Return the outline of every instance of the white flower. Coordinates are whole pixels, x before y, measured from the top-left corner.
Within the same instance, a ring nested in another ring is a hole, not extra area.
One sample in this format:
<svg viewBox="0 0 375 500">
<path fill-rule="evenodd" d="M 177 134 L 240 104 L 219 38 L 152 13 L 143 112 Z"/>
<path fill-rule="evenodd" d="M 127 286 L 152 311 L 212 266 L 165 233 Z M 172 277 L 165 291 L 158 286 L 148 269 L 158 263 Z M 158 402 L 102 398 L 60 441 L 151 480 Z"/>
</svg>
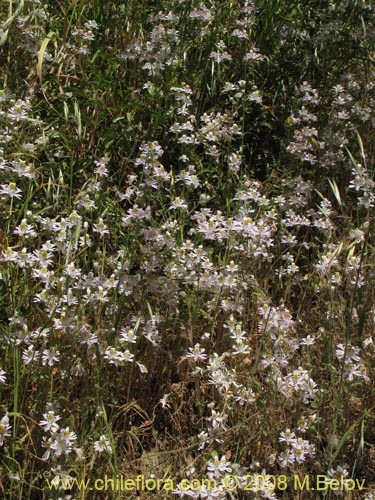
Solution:
<svg viewBox="0 0 375 500">
<path fill-rule="evenodd" d="M 5 376 L 6 372 L 4 370 L 0 369 L 0 381 L 1 383 L 5 383 L 6 378 Z"/>
<path fill-rule="evenodd" d="M 295 462 L 295 458 L 294 451 L 292 450 L 286 450 L 279 455 L 279 460 L 282 467 L 286 467 L 287 465 L 292 464 Z"/>
<path fill-rule="evenodd" d="M 34 178 L 36 174 L 35 173 L 34 168 L 32 164 L 28 164 L 23 160 L 16 161 L 16 160 L 11 163 L 11 165 L 10 170 L 17 174 L 19 178 L 20 177 Z"/>
<path fill-rule="evenodd" d="M 62 454 L 68 455 L 72 450 L 72 446 L 73 442 L 78 438 L 75 433 L 69 430 L 69 427 L 65 427 L 67 428 L 61 430 L 56 437 L 55 441 L 53 443 L 52 448 L 57 456 L 60 456 Z"/>
<path fill-rule="evenodd" d="M 47 366 L 52 366 L 57 362 L 59 361 L 60 352 L 54 347 L 49 348 L 51 349 L 47 349 L 43 351 L 42 362 L 42 363 L 44 367 L 47 363 L 49 365 Z"/>
<path fill-rule="evenodd" d="M 307 335 L 307 337 L 301 339 L 300 344 L 300 345 L 304 345 L 308 346 L 313 345 L 315 344 L 316 338 L 310 335 Z"/>
<path fill-rule="evenodd" d="M 61 300 L 69 306 L 71 306 L 77 304 L 78 304 L 78 299 L 73 294 L 73 292 L 71 288 L 69 288 L 67 294 L 63 294 L 62 298 Z"/>
<path fill-rule="evenodd" d="M 94 162 L 97 167 L 93 172 L 100 176 L 108 176 L 108 172 L 107 165 L 109 161 L 109 160 L 108 156 L 105 156 Z"/>
<path fill-rule="evenodd" d="M 231 471 L 230 462 L 226 462 L 225 456 L 222 456 L 220 460 L 216 457 L 213 461 L 207 463 L 207 470 L 213 474 L 215 478 L 218 478 L 222 472 L 223 473 L 227 472 L 230 473 Z"/>
<path fill-rule="evenodd" d="M 222 415 L 219 413 L 215 411 L 217 410 L 212 409 L 211 412 L 211 416 L 207 418 L 211 424 L 213 428 L 222 429 L 226 429 L 225 421 L 227 417 L 226 415 Z"/>
<path fill-rule="evenodd" d="M 99 233 L 99 234 L 101 237 L 105 234 L 109 234 L 109 231 L 107 225 L 104 223 L 102 218 L 99 218 L 98 223 L 93 225 L 93 231 Z"/>
<path fill-rule="evenodd" d="M 10 437 L 11 433 L 10 434 L 11 426 L 10 424 L 9 426 L 9 420 L 8 413 L 6 413 L 6 414 L 0 421 L 0 446 L 3 446 L 5 437 Z"/>
<path fill-rule="evenodd" d="M 27 365 L 32 362 L 35 361 L 37 361 L 39 357 L 39 351 L 36 351 L 34 346 L 32 345 L 30 345 L 27 349 L 23 351 L 22 358 L 23 361 L 25 365 Z"/>
<path fill-rule="evenodd" d="M 341 481 L 345 479 L 349 476 L 349 472 L 345 469 L 340 466 L 339 466 L 335 469 L 330 469 L 328 472 L 327 484 L 328 484 L 333 480 L 337 480 Z"/>
<path fill-rule="evenodd" d="M 167 404 L 167 400 L 170 395 L 169 393 L 168 393 L 164 395 L 162 399 L 159 400 L 160 404 L 161 402 L 162 408 L 170 408 L 170 406 L 168 402 Z"/>
<path fill-rule="evenodd" d="M 112 346 L 108 346 L 104 354 L 104 358 L 108 360 L 110 364 L 114 364 L 116 366 L 122 365 L 126 361 L 130 362 L 134 360 L 134 355 L 130 353 L 130 352 L 127 348 L 124 352 L 117 350 Z"/>
<path fill-rule="evenodd" d="M 117 350 L 112 346 L 108 346 L 104 354 L 104 359 L 108 360 L 110 364 L 115 364 L 113 365 L 118 366 L 123 363 L 124 360 L 122 352 Z"/>
<path fill-rule="evenodd" d="M 233 350 L 235 355 L 240 354 L 249 354 L 250 352 L 250 347 L 247 343 L 242 340 L 244 339 L 238 338 L 240 339 L 236 339 L 236 343 L 232 345 Z"/>
<path fill-rule="evenodd" d="M 295 437 L 296 437 L 294 432 L 291 432 L 290 429 L 286 429 L 286 431 L 285 432 L 281 432 L 279 439 L 280 442 L 284 442 L 287 444 L 289 444 L 294 441 Z"/>
<path fill-rule="evenodd" d="M 75 279 L 81 276 L 81 272 L 80 268 L 76 268 L 74 262 L 70 262 L 70 263 L 66 265 L 64 270 L 63 273 L 73 279 Z"/>
<path fill-rule="evenodd" d="M 53 410 L 52 410 L 42 415 L 44 419 L 43 419 L 39 422 L 40 426 L 46 431 L 52 431 L 50 432 L 55 433 L 59 430 L 59 426 L 57 423 L 61 418 L 60 416 L 56 415 L 55 414 Z"/>
<path fill-rule="evenodd" d="M 195 344 L 194 348 L 190 347 L 188 352 L 186 355 L 187 358 L 192 358 L 195 360 L 193 361 L 203 360 L 207 358 L 207 356 L 205 353 L 205 349 L 200 347 L 200 344 L 198 343 L 196 344 Z"/>
<path fill-rule="evenodd" d="M 98 338 L 96 334 L 92 332 L 87 329 L 81 329 L 81 336 L 80 343 L 83 344 L 87 344 L 88 347 L 90 347 L 98 343 Z"/>
<path fill-rule="evenodd" d="M 0 194 L 4 194 L 10 196 L 11 198 L 15 197 L 16 198 L 21 199 L 21 193 L 22 193 L 21 189 L 17 188 L 16 184 L 12 182 L 8 184 L 3 184 L 1 185 Z"/>
<path fill-rule="evenodd" d="M 2 253 L 0 259 L 2 261 L 10 262 L 15 261 L 17 261 L 18 257 L 18 253 L 11 248 L 12 247 L 7 247 Z"/>
<path fill-rule="evenodd" d="M 101 435 L 99 439 L 99 440 L 94 443 L 94 450 L 99 453 L 106 452 L 110 454 L 112 453 L 112 450 L 109 439 L 104 435 Z"/>
<path fill-rule="evenodd" d="M 129 350 L 127 349 L 126 349 L 123 354 L 123 357 L 124 361 L 132 362 L 134 358 L 134 354 L 131 354 Z"/>
<path fill-rule="evenodd" d="M 43 461 L 47 461 L 49 459 L 52 449 L 54 442 L 52 438 L 44 436 L 42 439 L 42 447 L 47 449 L 43 455 L 42 458 Z"/>
<path fill-rule="evenodd" d="M 24 120 L 28 118 L 27 112 L 30 108 L 30 104 L 27 102 L 20 99 L 18 99 L 15 103 L 13 107 L 9 109 L 8 118 L 14 121 L 19 121 Z"/>
<path fill-rule="evenodd" d="M 177 209 L 179 208 L 183 210 L 187 210 L 188 206 L 184 199 L 179 198 L 181 197 L 176 197 L 172 203 L 169 208 L 169 210 Z"/>
<path fill-rule="evenodd" d="M 136 343 L 137 339 L 137 337 L 133 329 L 132 329 L 128 326 L 124 328 L 121 328 L 120 333 L 120 342 L 123 342 Z"/>
<path fill-rule="evenodd" d="M 87 209 L 91 208 L 95 206 L 95 202 L 92 200 L 88 194 L 84 195 L 77 201 L 77 203 L 78 205 L 82 207 Z"/>
<path fill-rule="evenodd" d="M 14 233 L 20 235 L 18 236 L 35 237 L 37 234 L 33 228 L 33 226 L 27 223 L 26 219 L 22 219 L 21 223 L 15 228 Z"/>
<path fill-rule="evenodd" d="M 69 475 L 66 471 L 62 470 L 61 465 L 57 465 L 56 468 L 52 468 L 51 470 L 55 475 L 51 482 L 51 484 L 56 485 L 57 487 L 61 486 L 64 488 L 69 488 L 69 486 L 73 480 L 73 477 Z"/>
</svg>

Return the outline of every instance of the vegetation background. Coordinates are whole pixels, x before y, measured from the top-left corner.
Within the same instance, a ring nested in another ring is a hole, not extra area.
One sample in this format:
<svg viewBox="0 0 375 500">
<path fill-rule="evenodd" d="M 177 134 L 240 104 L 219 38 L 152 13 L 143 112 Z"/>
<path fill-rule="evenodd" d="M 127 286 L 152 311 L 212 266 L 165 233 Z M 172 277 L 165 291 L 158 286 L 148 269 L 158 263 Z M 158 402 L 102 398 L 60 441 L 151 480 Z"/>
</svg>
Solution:
<svg viewBox="0 0 375 500">
<path fill-rule="evenodd" d="M 119 1 L 6 0 L 0 6 L 0 493 L 6 499 L 214 498 L 375 499 L 374 291 L 375 7 L 372 1 L 348 0 L 191 0 Z M 125 476 L 173 480 L 173 491 L 95 489 L 95 479 Z M 290 478 L 310 476 L 311 485 L 318 474 L 326 476 L 327 488 L 320 492 L 293 489 Z M 183 490 L 182 479 L 216 479 L 217 487 L 210 491 L 203 485 Z M 348 491 L 349 478 L 365 481 L 363 490 Z M 236 478 L 235 488 L 225 487 L 228 474 Z M 344 486 L 335 491 L 335 478 Z"/>
</svg>

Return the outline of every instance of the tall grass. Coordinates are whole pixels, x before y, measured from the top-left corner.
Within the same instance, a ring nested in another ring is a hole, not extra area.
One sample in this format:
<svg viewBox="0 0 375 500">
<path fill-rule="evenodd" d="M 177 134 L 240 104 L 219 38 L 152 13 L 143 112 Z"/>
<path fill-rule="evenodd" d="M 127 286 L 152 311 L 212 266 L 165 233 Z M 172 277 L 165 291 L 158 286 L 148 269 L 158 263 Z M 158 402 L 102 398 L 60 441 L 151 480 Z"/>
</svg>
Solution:
<svg viewBox="0 0 375 500">
<path fill-rule="evenodd" d="M 0 146 L 0 490 L 3 498 L 28 499 L 178 498 L 352 498 L 370 500 L 375 497 L 374 454 L 374 264 L 374 203 L 374 9 L 371 2 L 192 1 L 134 2 L 34 2 L 26 0 L 1 5 Z"/>
</svg>

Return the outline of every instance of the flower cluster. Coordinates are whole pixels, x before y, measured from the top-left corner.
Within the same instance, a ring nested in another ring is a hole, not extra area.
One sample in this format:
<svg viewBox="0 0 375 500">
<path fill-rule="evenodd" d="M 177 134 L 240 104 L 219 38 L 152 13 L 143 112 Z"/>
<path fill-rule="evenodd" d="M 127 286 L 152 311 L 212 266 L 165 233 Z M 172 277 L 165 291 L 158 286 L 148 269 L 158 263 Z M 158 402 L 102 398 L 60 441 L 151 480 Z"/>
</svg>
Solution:
<svg viewBox="0 0 375 500">
<path fill-rule="evenodd" d="M 331 1 L 327 10 L 299 2 L 221 1 L 163 0 L 161 8 L 136 2 L 73 2 L 68 10 L 61 2 L 11 1 L 0 34 L 0 45 L 4 53 L 4 87 L 0 89 L 0 386 L 1 397 L 0 444 L 4 451 L 2 490 L 4 495 L 31 498 L 44 494 L 33 476 L 49 473 L 59 499 L 78 471 L 107 475 L 125 468 L 130 478 L 152 465 L 154 477 L 201 475 L 218 486 L 212 490 L 203 482 L 196 488 L 175 487 L 174 495 L 197 498 L 236 500 L 245 496 L 250 479 L 258 486 L 252 497 L 276 499 L 280 495 L 258 479 L 277 476 L 280 471 L 302 474 L 327 472 L 327 484 L 365 466 L 370 444 L 362 438 L 360 461 L 349 454 L 356 445 L 349 431 L 336 451 L 320 437 L 355 427 L 360 418 L 364 437 L 372 422 L 374 363 L 374 232 L 375 186 L 373 177 L 374 71 L 367 56 L 373 53 L 374 8 L 363 0 L 348 7 Z M 236 477 L 236 488 L 229 490 L 222 481 L 229 476 Z"/>
</svg>

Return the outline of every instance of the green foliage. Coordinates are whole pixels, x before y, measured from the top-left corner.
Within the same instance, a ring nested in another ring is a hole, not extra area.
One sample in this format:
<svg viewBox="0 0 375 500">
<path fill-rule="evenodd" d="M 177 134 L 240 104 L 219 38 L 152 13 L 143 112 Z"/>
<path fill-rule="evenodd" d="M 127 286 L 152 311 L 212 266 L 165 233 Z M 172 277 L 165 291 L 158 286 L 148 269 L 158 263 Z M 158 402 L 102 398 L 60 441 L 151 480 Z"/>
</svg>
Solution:
<svg viewBox="0 0 375 500">
<path fill-rule="evenodd" d="M 72 492 L 49 489 L 45 479 L 71 477 L 92 482 L 105 476 L 173 478 L 175 487 L 185 477 L 224 479 L 226 474 L 251 478 L 253 474 L 347 476 L 367 479 L 368 494 L 375 486 L 375 477 L 371 471 L 374 395 L 370 385 L 374 380 L 374 206 L 374 7 L 368 1 L 239 0 L 124 2 L 10 0 L 1 4 L 0 68 L 0 491 L 5 499 L 122 498 L 120 491 L 91 489 L 89 493 L 75 485 Z M 169 498 L 171 493 L 138 491 L 142 498 Z M 277 498 L 290 498 L 296 493 L 278 488 Z M 233 497 L 248 498 L 240 483 Z M 227 498 L 220 482 L 217 498 Z M 304 498 L 316 498 L 315 492 L 303 492 Z M 324 497 L 336 498 L 329 487 Z"/>
</svg>

